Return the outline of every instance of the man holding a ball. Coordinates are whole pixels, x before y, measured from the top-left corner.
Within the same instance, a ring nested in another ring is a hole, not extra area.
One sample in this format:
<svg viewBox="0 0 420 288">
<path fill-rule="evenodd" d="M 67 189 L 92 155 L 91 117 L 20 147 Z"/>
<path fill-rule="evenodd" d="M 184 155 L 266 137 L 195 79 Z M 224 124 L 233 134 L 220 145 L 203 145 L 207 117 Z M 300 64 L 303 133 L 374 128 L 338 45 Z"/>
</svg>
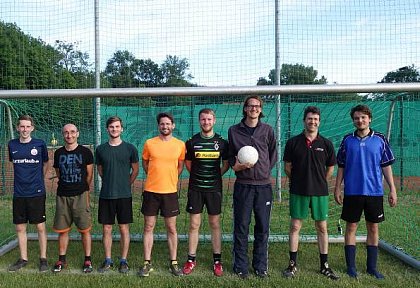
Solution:
<svg viewBox="0 0 420 288">
<path fill-rule="evenodd" d="M 229 164 L 235 172 L 237 178 L 234 185 L 233 206 L 234 211 L 233 254 L 233 267 L 234 271 L 240 278 L 244 279 L 248 277 L 248 237 L 252 211 L 254 211 L 255 221 L 252 266 L 257 277 L 263 278 L 267 277 L 268 263 L 268 246 L 269 224 L 272 201 L 271 171 L 278 159 L 277 148 L 277 143 L 273 128 L 260 120 L 263 116 L 262 109 L 263 103 L 262 99 L 258 96 L 253 95 L 246 98 L 243 105 L 243 118 L 241 122 L 229 128 L 228 134 L 229 150 Z M 254 164 L 250 163 L 246 161 L 240 162 L 238 152 L 243 146 L 252 146 L 258 151 L 258 161 Z"/>
</svg>

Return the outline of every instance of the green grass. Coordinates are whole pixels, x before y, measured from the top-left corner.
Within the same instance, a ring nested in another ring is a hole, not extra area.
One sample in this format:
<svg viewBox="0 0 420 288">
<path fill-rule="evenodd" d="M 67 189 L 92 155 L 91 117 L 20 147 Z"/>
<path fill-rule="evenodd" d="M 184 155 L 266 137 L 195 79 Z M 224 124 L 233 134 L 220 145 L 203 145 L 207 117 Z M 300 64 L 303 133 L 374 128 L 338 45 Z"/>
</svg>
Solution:
<svg viewBox="0 0 420 288">
<path fill-rule="evenodd" d="M 286 279 L 281 276 L 281 271 L 287 266 L 288 258 L 288 246 L 284 243 L 274 243 L 269 245 L 269 271 L 270 277 L 266 279 L 259 279 L 252 275 L 246 280 L 240 279 L 232 273 L 231 243 L 223 243 L 223 258 L 225 273 L 223 277 L 216 277 L 212 275 L 211 244 L 200 244 L 197 258 L 198 264 L 194 273 L 188 276 L 176 277 L 171 275 L 168 270 L 168 255 L 166 242 L 156 242 L 153 251 L 153 264 L 156 270 L 147 278 L 140 278 L 136 274 L 143 260 L 142 243 L 132 241 L 128 260 L 131 267 L 130 275 L 120 275 L 116 270 L 104 275 L 99 273 L 95 270 L 103 259 L 102 243 L 95 241 L 92 254 L 95 272 L 89 275 L 85 275 L 80 271 L 83 258 L 82 247 L 80 241 L 72 241 L 69 246 L 68 257 L 69 269 L 59 274 L 47 273 L 41 274 L 37 272 L 38 258 L 38 247 L 36 241 L 30 241 L 29 246 L 29 264 L 20 271 L 13 273 L 7 272 L 7 267 L 19 257 L 19 252 L 17 248 L 4 255 L 0 259 L 0 287 L 135 287 L 204 287 L 208 288 L 233 287 L 377 287 L 415 287 L 420 282 L 420 273 L 384 252 L 380 251 L 378 266 L 379 270 L 386 276 L 386 280 L 377 280 L 364 273 L 366 255 L 364 245 L 358 243 L 357 265 L 360 275 L 358 280 L 346 277 L 343 247 L 341 244 L 330 245 L 329 261 L 330 265 L 342 278 L 337 281 L 326 279 L 318 273 L 319 265 L 317 246 L 313 244 L 301 244 L 298 258 L 299 270 L 296 279 Z M 57 242 L 51 240 L 48 244 L 49 265 L 53 265 L 57 258 Z M 187 242 L 181 242 L 178 251 L 179 261 L 181 265 L 186 260 Z M 117 261 L 118 249 L 118 243 L 114 243 L 113 250 L 114 261 Z"/>
</svg>

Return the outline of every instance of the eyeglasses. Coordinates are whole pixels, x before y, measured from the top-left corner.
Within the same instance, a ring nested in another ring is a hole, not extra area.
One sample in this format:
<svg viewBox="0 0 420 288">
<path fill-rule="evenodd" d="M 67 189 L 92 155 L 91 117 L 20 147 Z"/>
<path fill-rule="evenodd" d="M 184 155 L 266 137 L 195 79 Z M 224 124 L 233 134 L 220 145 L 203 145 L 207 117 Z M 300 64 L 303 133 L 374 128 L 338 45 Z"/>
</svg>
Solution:
<svg viewBox="0 0 420 288">
<path fill-rule="evenodd" d="M 261 108 L 261 105 L 247 105 L 247 107 L 251 109 L 254 108 L 256 109 Z"/>
</svg>

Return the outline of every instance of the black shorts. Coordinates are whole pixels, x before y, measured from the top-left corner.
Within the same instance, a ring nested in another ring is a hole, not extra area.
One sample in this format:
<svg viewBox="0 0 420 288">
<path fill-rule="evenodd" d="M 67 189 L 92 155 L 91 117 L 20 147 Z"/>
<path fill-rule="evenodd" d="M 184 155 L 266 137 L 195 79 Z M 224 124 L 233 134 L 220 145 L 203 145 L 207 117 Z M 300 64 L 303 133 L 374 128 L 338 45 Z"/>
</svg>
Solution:
<svg viewBox="0 0 420 288">
<path fill-rule="evenodd" d="M 179 207 L 178 196 L 176 192 L 175 193 L 163 194 L 145 191 L 142 195 L 142 204 L 141 211 L 144 216 L 157 216 L 159 212 L 162 217 L 173 217 L 179 215 Z"/>
<path fill-rule="evenodd" d="M 373 223 L 379 223 L 385 220 L 384 214 L 383 201 L 383 196 L 344 196 L 343 203 L 343 208 L 341 218 L 347 222 L 354 223 L 359 222 L 363 211 L 364 212 L 365 220 Z"/>
<path fill-rule="evenodd" d="M 188 199 L 186 209 L 187 212 L 191 214 L 198 214 L 202 213 L 205 204 L 207 211 L 209 215 L 218 215 L 221 213 L 222 197 L 222 192 L 202 192 L 195 190 L 188 190 Z"/>
<path fill-rule="evenodd" d="M 118 224 L 126 224 L 133 223 L 132 200 L 131 196 L 130 198 L 110 199 L 105 199 L 99 198 L 98 221 L 100 224 L 111 225 L 115 224 L 115 216 L 117 219 Z"/>
<path fill-rule="evenodd" d="M 13 224 L 23 224 L 25 223 L 36 224 L 42 223 L 46 221 L 45 205 L 46 197 L 45 195 L 37 197 L 13 197 Z"/>
</svg>

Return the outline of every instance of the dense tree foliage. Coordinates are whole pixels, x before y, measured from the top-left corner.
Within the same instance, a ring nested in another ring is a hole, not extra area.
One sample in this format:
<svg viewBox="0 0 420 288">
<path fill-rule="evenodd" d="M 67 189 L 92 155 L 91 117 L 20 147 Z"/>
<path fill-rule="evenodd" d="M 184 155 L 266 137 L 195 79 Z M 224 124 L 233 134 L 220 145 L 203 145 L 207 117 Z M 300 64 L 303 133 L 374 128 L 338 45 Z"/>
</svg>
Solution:
<svg viewBox="0 0 420 288">
<path fill-rule="evenodd" d="M 280 85 L 312 85 L 327 84 L 327 78 L 324 76 L 318 77 L 318 71 L 311 66 L 306 66 L 302 64 L 282 64 L 280 72 Z M 328 94 L 323 95 L 315 94 L 305 95 L 301 94 L 295 95 L 284 95 L 281 99 L 282 102 L 325 102 L 348 101 L 360 100 L 362 98 L 356 93 L 346 93 L 344 94 Z M 260 77 L 257 82 L 257 85 L 275 85 L 276 81 L 276 72 L 273 68 L 269 73 L 268 78 Z M 273 96 L 266 96 L 267 99 L 273 99 Z"/>
</svg>

